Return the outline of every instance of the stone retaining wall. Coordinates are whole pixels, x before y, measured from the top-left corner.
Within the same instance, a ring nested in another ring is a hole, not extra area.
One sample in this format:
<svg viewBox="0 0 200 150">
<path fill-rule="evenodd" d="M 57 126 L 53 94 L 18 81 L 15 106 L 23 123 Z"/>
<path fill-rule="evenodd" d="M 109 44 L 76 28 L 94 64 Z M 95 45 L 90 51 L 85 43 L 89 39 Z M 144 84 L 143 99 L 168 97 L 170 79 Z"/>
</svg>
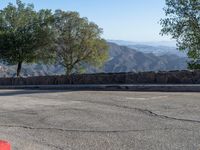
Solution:
<svg viewBox="0 0 200 150">
<path fill-rule="evenodd" d="M 68 76 L 70 77 L 64 76 L 41 76 L 37 77 L 17 78 L 0 78 L 0 85 L 46 85 L 67 84 L 200 84 L 200 70 L 196 71 L 189 71 L 185 70 L 187 71 L 182 71 L 160 72 L 152 72 L 130 73 L 112 73 L 90 74 L 74 75 Z"/>
</svg>

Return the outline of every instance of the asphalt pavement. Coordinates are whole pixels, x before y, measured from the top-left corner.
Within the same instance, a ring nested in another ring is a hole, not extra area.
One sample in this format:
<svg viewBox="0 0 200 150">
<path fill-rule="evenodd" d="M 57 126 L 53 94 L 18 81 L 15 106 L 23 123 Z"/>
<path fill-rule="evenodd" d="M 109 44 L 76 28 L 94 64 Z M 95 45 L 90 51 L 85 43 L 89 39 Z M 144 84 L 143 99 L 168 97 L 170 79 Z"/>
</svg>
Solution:
<svg viewBox="0 0 200 150">
<path fill-rule="evenodd" d="M 28 90 L 23 89 L 19 90 L 0 90 L 0 139 L 6 140 L 10 142 L 12 146 L 12 150 L 200 150 L 200 93 L 184 93 L 148 92 L 114 91 L 100 91 L 46 90 Z"/>
</svg>

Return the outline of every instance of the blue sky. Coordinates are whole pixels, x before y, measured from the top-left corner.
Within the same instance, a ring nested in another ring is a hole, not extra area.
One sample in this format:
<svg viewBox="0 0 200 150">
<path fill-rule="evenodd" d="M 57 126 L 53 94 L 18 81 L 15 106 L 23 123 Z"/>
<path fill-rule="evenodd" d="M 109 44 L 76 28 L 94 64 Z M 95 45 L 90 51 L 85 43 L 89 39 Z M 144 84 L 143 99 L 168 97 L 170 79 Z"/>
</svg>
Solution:
<svg viewBox="0 0 200 150">
<path fill-rule="evenodd" d="M 95 22 L 104 30 L 103 37 L 107 39 L 122 40 L 134 41 L 138 42 L 157 41 L 168 41 L 171 39 L 168 37 L 163 37 L 159 35 L 161 27 L 159 24 L 159 20 L 164 17 L 163 7 L 165 6 L 165 0 L 59 0 L 55 1 L 51 0 L 22 0 L 23 2 L 28 3 L 33 3 L 36 9 L 47 8 L 54 10 L 59 9 L 73 11 L 78 11 L 82 17 L 87 17 L 91 21 Z M 1 0 L 0 5 L 0 10 L 4 7 L 10 2 L 15 3 L 15 0 Z"/>
</svg>

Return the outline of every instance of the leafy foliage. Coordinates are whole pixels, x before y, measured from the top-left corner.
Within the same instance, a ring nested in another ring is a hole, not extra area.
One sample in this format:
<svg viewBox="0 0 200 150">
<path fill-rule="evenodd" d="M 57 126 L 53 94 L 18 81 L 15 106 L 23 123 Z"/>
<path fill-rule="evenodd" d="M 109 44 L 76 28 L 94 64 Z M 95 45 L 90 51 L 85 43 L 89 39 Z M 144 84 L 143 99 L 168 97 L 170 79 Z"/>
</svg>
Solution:
<svg viewBox="0 0 200 150">
<path fill-rule="evenodd" d="M 173 36 L 171 37 L 175 39 L 176 39 L 178 44 L 177 45 L 179 49 L 183 51 L 187 51 L 188 55 L 190 59 L 193 59 L 193 62 L 197 61 L 200 57 L 200 0 L 166 0 L 166 5 L 168 6 L 164 9 L 167 17 L 167 18 L 161 20 L 162 30 L 161 29 L 161 34 L 165 34 Z"/>
<path fill-rule="evenodd" d="M 22 67 L 22 63 L 45 62 L 45 63 L 52 62 L 52 60 L 58 60 L 66 69 L 66 73 L 69 74 L 75 71 L 82 72 L 84 64 L 91 64 L 97 66 L 101 66 L 107 57 L 108 48 L 105 40 L 101 38 L 102 29 L 99 28 L 95 23 L 89 22 L 87 18 L 81 18 L 77 12 L 66 12 L 59 10 L 52 14 L 51 10 L 47 10 L 43 9 L 39 11 L 35 11 L 33 5 L 31 4 L 26 5 L 19 0 L 16 1 L 16 6 L 10 3 L 7 7 L 0 11 L 0 59 L 9 64 L 13 65 L 18 64 L 17 72 L 17 76 L 19 76 Z"/>
<path fill-rule="evenodd" d="M 200 68 L 200 64 L 199 60 L 193 60 L 189 62 L 188 63 L 188 68 L 194 70 L 199 70 Z"/>
<path fill-rule="evenodd" d="M 54 25 L 57 35 L 56 40 L 56 49 L 59 62 L 62 65 L 66 68 L 66 74 L 70 74 L 78 70 L 83 70 L 83 64 L 91 64 L 97 66 L 101 66 L 108 56 L 108 47 L 105 40 L 104 40 L 100 37 L 102 32 L 102 28 L 101 30 L 95 23 L 91 22 L 89 22 L 87 18 L 81 18 L 77 12 L 66 12 L 59 10 L 57 10 L 54 15 L 55 16 L 55 20 Z"/>
<path fill-rule="evenodd" d="M 20 73 L 21 67 L 23 62 L 29 63 L 41 61 L 47 61 L 53 58 L 53 53 L 50 52 L 51 45 L 53 37 L 53 33 L 51 29 L 51 24 L 53 20 L 52 14 L 50 10 L 41 10 L 38 12 L 34 11 L 34 7 L 32 4 L 26 5 L 19 0 L 16 1 L 17 6 L 10 3 L 7 7 L 0 11 L 0 56 L 2 60 L 10 64 L 18 64 L 17 75 L 18 77 Z"/>
</svg>

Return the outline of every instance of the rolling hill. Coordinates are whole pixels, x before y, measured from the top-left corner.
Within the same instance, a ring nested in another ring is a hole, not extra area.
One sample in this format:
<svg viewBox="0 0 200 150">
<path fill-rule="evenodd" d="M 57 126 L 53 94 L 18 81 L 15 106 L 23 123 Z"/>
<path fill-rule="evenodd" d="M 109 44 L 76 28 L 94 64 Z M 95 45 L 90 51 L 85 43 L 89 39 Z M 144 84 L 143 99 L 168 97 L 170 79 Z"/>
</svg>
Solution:
<svg viewBox="0 0 200 150">
<path fill-rule="evenodd" d="M 186 64 L 187 59 L 186 57 L 182 57 L 175 54 L 164 54 L 156 55 L 153 53 L 148 53 L 142 52 L 126 46 L 120 46 L 116 44 L 112 43 L 108 43 L 109 47 L 109 59 L 101 69 L 97 68 L 87 65 L 86 73 L 91 73 L 104 72 L 108 73 L 123 72 L 131 72 L 152 71 L 160 71 L 179 70 L 183 70 L 187 68 L 187 62 Z M 35 64 L 29 65 L 24 63 L 22 71 L 22 76 L 34 76 L 53 75 L 57 75 L 64 74 L 64 68 L 58 64 L 54 65 Z M 0 76 L 2 77 L 6 77 L 15 76 L 15 72 L 16 66 L 12 66 L 3 64 L 1 62 L 0 67 Z"/>
</svg>

